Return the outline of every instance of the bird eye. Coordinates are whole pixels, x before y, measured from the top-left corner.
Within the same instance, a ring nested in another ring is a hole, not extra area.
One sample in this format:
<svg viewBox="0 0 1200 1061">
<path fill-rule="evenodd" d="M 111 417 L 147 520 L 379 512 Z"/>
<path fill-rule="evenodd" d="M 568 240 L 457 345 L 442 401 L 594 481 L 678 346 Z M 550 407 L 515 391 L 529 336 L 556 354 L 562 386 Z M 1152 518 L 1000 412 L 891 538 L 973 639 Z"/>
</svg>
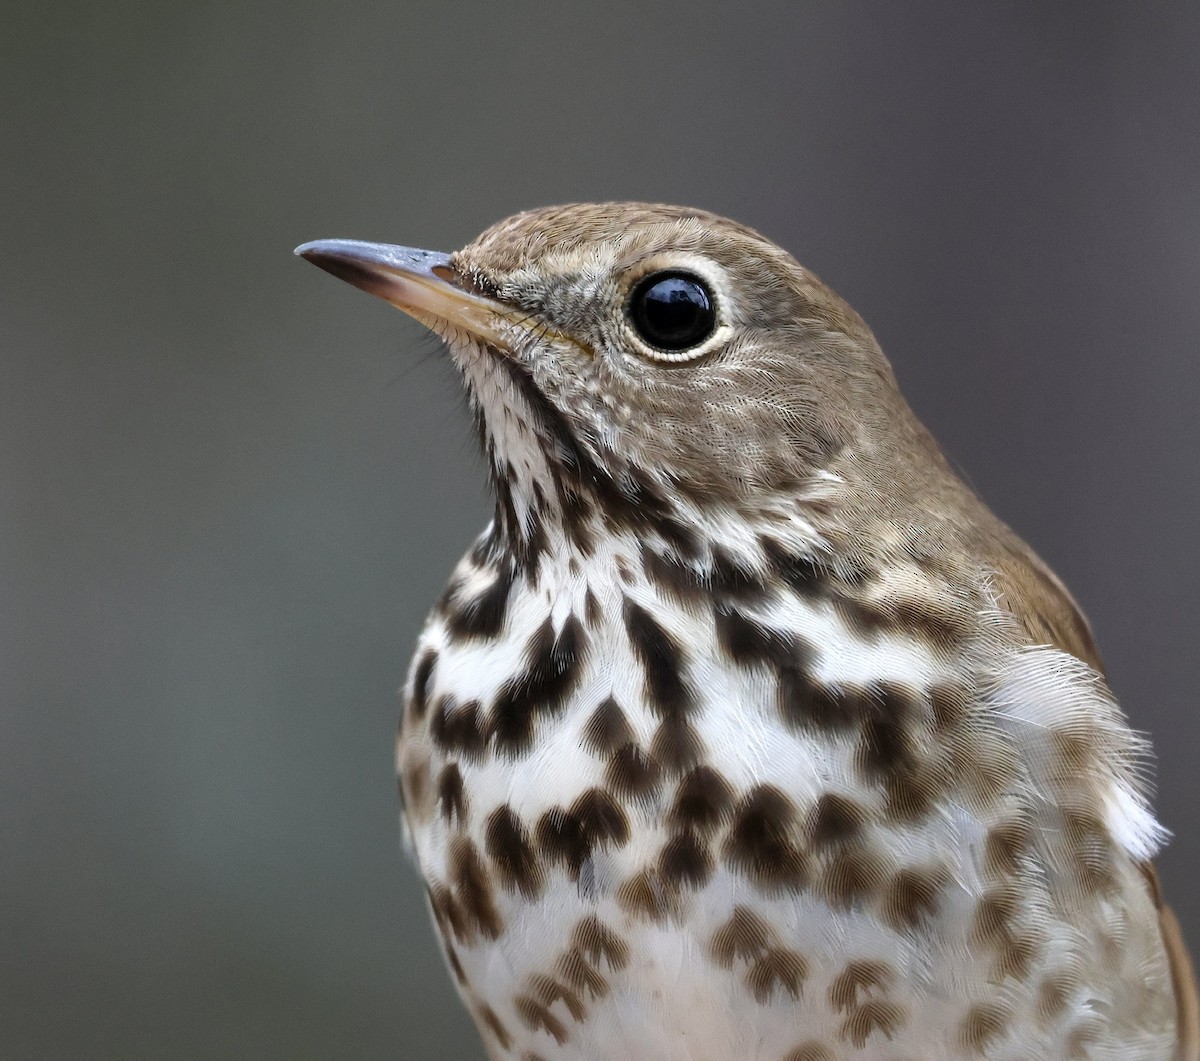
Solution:
<svg viewBox="0 0 1200 1061">
<path fill-rule="evenodd" d="M 642 280 L 633 291 L 629 305 L 629 313 L 636 331 L 647 344 L 664 351 L 677 352 L 697 346 L 713 334 L 716 324 L 716 311 L 710 290 L 700 279 L 689 273 L 668 271 L 651 274 Z"/>
</svg>

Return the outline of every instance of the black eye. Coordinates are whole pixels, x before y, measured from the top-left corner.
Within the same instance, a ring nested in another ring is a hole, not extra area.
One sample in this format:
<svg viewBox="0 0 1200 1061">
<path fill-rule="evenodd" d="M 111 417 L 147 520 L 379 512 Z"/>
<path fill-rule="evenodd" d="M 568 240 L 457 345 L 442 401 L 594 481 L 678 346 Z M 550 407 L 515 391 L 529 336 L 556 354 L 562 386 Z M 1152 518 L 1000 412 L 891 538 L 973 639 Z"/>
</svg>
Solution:
<svg viewBox="0 0 1200 1061">
<path fill-rule="evenodd" d="M 632 321 L 641 338 L 654 347 L 668 351 L 681 351 L 699 345 L 713 333 L 716 322 L 714 300 L 707 286 L 697 276 L 680 272 L 658 272 L 644 278 L 633 291 L 629 306 Z"/>
</svg>

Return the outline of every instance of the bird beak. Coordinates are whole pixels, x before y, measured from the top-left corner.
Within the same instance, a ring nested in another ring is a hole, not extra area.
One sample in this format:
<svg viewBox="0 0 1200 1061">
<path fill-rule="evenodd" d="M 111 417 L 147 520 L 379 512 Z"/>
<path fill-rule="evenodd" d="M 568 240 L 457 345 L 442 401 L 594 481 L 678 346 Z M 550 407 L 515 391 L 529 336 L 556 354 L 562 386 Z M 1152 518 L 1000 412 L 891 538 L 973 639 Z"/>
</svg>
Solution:
<svg viewBox="0 0 1200 1061">
<path fill-rule="evenodd" d="M 522 315 L 500 302 L 471 292 L 460 286 L 449 255 L 440 252 L 353 240 L 329 239 L 306 243 L 296 248 L 295 253 L 330 273 L 392 304 L 440 334 L 444 333 L 445 325 L 462 330 L 502 350 L 511 350 L 517 332 L 528 331 L 521 327 Z"/>
</svg>

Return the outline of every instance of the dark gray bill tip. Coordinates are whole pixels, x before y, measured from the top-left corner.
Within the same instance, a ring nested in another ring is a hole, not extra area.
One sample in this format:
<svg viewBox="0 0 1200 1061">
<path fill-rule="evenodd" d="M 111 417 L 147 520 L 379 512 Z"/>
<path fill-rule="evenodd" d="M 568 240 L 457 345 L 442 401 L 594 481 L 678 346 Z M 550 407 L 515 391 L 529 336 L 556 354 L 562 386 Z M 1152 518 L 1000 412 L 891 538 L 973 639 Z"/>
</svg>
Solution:
<svg viewBox="0 0 1200 1061">
<path fill-rule="evenodd" d="M 352 263 L 358 267 L 381 271 L 433 276 L 432 269 L 449 267 L 450 255 L 436 251 L 349 239 L 324 239 L 305 243 L 295 248 L 294 254 L 331 271 L 330 262 Z"/>
<path fill-rule="evenodd" d="M 326 239 L 308 242 L 297 247 L 294 253 L 333 275 L 363 290 L 386 299 L 398 280 L 405 278 L 445 281 L 452 275 L 449 255 L 442 252 L 355 240 Z"/>
</svg>

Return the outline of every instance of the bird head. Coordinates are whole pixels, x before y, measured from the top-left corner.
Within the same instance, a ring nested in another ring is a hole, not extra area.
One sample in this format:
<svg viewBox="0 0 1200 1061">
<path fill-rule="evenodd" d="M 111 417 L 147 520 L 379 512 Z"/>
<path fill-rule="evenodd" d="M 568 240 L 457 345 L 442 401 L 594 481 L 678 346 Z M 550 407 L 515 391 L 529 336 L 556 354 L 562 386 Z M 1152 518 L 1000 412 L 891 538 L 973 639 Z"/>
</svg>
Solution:
<svg viewBox="0 0 1200 1061">
<path fill-rule="evenodd" d="M 884 357 L 867 326 L 845 302 L 780 247 L 744 226 L 696 209 L 610 202 L 531 210 L 500 222 L 453 255 L 346 240 L 316 241 L 297 249 L 306 259 L 403 309 L 443 337 L 467 384 L 496 483 L 512 509 L 518 531 L 538 508 L 543 516 L 590 507 L 617 508 L 650 526 L 659 515 L 677 524 L 704 522 L 705 517 L 795 508 L 796 499 L 828 494 L 828 484 L 883 467 L 886 441 L 913 423 Z"/>
</svg>

